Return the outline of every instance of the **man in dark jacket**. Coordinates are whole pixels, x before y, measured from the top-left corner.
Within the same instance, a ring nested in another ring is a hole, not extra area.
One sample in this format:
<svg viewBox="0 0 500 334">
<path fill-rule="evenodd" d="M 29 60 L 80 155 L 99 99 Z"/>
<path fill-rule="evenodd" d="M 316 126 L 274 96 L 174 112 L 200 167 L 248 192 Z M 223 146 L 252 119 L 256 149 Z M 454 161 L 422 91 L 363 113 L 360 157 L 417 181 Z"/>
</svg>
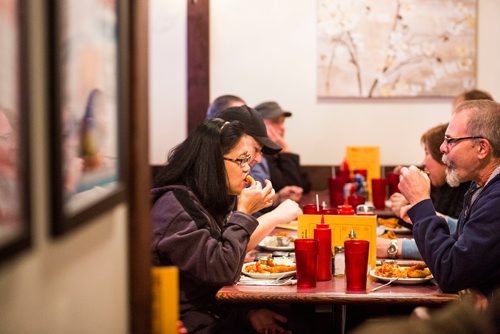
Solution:
<svg viewBox="0 0 500 334">
<path fill-rule="evenodd" d="M 465 101 L 457 107 L 453 114 L 440 148 L 443 153 L 443 160 L 447 166 L 447 182 L 452 186 L 456 186 L 463 182 L 472 181 L 471 187 L 465 196 L 464 204 L 455 233 L 451 234 L 444 219 L 437 216 L 429 194 L 430 185 L 428 177 L 414 166 L 402 168 L 399 188 L 402 194 L 409 200 L 411 207 L 407 213 L 413 223 L 413 234 L 422 257 L 431 270 L 441 289 L 445 292 L 455 292 L 465 289 L 476 289 L 488 296 L 500 283 L 500 134 L 500 104 L 485 100 Z"/>
<path fill-rule="evenodd" d="M 299 155 L 290 151 L 288 144 L 284 138 L 285 132 L 284 124 L 286 119 L 293 114 L 288 111 L 284 111 L 279 104 L 273 101 L 258 104 L 255 108 L 262 116 L 266 126 L 268 137 L 283 148 L 280 152 L 273 154 L 264 154 L 265 161 L 258 165 L 254 166 L 253 170 L 254 174 L 260 167 L 264 168 L 267 167 L 272 182 L 275 190 L 278 195 L 277 202 L 279 202 L 289 198 L 295 201 L 300 201 L 302 194 L 310 191 L 311 184 L 307 174 L 302 171 L 300 164 L 300 159 Z"/>
</svg>

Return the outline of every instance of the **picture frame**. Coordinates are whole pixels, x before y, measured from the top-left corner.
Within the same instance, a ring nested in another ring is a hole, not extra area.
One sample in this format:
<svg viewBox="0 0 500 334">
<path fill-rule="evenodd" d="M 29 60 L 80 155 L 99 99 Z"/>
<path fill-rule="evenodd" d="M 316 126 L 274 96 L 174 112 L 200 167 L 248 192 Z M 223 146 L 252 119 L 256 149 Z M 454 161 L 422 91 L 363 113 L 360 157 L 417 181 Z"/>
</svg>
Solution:
<svg viewBox="0 0 500 334">
<path fill-rule="evenodd" d="M 321 99 L 337 98 L 341 99 L 360 98 L 431 98 L 454 97 L 462 92 L 475 88 L 477 81 L 477 25 L 478 19 L 477 0 L 454 0 L 439 2 L 428 0 L 367 0 L 363 1 L 317 0 L 317 97 Z"/>
<path fill-rule="evenodd" d="M 29 115 L 28 60 L 28 34 L 27 5 L 24 0 L 0 0 L 0 47 L 3 51 L 0 55 L 0 264 L 4 263 L 31 246 L 32 242 L 32 233 L 30 187 L 30 155 L 29 144 L 30 138 Z"/>
<path fill-rule="evenodd" d="M 65 0 L 50 0 L 48 4 L 49 30 L 48 56 L 50 81 L 49 90 L 49 121 L 51 188 L 51 232 L 53 236 L 60 236 L 77 227 L 85 224 L 95 217 L 109 210 L 126 198 L 127 193 L 128 153 L 128 108 L 124 100 L 127 89 L 127 30 L 125 0 L 91 0 L 87 1 Z"/>
</svg>

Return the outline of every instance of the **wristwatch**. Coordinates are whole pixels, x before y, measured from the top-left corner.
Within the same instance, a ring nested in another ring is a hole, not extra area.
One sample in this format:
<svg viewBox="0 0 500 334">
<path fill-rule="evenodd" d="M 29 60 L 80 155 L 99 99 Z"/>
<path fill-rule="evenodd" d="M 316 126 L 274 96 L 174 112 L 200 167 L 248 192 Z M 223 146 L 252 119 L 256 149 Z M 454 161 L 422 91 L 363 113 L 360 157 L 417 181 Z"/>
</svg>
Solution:
<svg viewBox="0 0 500 334">
<path fill-rule="evenodd" d="M 394 240 L 391 240 L 387 249 L 387 257 L 393 259 L 397 258 L 398 248 L 398 243 L 396 239 L 392 239 Z"/>
</svg>

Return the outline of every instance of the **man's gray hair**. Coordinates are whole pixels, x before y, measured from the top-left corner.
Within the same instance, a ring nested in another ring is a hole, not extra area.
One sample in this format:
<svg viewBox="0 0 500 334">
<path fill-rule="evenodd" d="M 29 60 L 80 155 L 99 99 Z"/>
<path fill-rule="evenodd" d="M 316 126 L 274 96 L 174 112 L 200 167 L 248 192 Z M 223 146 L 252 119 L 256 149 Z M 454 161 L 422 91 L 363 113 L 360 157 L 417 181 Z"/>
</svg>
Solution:
<svg viewBox="0 0 500 334">
<path fill-rule="evenodd" d="M 468 112 L 469 117 L 466 126 L 469 136 L 482 136 L 488 140 L 492 148 L 493 157 L 500 158 L 500 104 L 494 101 L 484 100 L 473 100 L 471 101 L 465 101 L 458 105 L 454 113 L 459 113 L 464 111 Z"/>
</svg>

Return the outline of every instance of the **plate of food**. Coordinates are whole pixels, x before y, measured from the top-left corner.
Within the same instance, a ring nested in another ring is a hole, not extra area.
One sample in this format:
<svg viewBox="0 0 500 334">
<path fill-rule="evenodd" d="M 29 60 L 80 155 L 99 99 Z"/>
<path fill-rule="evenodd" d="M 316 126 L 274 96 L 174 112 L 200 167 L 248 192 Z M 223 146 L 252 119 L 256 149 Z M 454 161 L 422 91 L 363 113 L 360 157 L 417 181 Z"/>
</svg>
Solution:
<svg viewBox="0 0 500 334">
<path fill-rule="evenodd" d="M 273 258 L 269 257 L 266 259 L 255 262 L 246 263 L 243 265 L 242 272 L 245 275 L 253 278 L 264 279 L 278 279 L 286 277 L 295 275 L 296 271 L 295 263 L 291 259 L 287 258 Z"/>
<path fill-rule="evenodd" d="M 263 248 L 272 251 L 294 251 L 294 244 L 295 238 L 285 235 L 274 235 L 272 236 L 266 236 L 258 245 Z"/>
<path fill-rule="evenodd" d="M 401 234 L 408 234 L 412 233 L 411 229 L 408 228 L 400 225 L 399 222 L 398 224 L 399 220 L 397 217 L 385 218 L 379 217 L 378 216 L 377 221 L 378 226 L 382 226 L 384 227 L 386 231 L 390 231 Z"/>
<path fill-rule="evenodd" d="M 405 284 L 410 285 L 421 284 L 429 281 L 433 279 L 432 274 L 425 264 L 420 263 L 413 266 L 407 267 L 401 267 L 396 263 L 385 263 L 380 266 L 378 266 L 370 271 L 370 276 L 379 280 L 383 282 L 388 282 L 392 281 L 394 285 L 395 284 Z"/>
</svg>

